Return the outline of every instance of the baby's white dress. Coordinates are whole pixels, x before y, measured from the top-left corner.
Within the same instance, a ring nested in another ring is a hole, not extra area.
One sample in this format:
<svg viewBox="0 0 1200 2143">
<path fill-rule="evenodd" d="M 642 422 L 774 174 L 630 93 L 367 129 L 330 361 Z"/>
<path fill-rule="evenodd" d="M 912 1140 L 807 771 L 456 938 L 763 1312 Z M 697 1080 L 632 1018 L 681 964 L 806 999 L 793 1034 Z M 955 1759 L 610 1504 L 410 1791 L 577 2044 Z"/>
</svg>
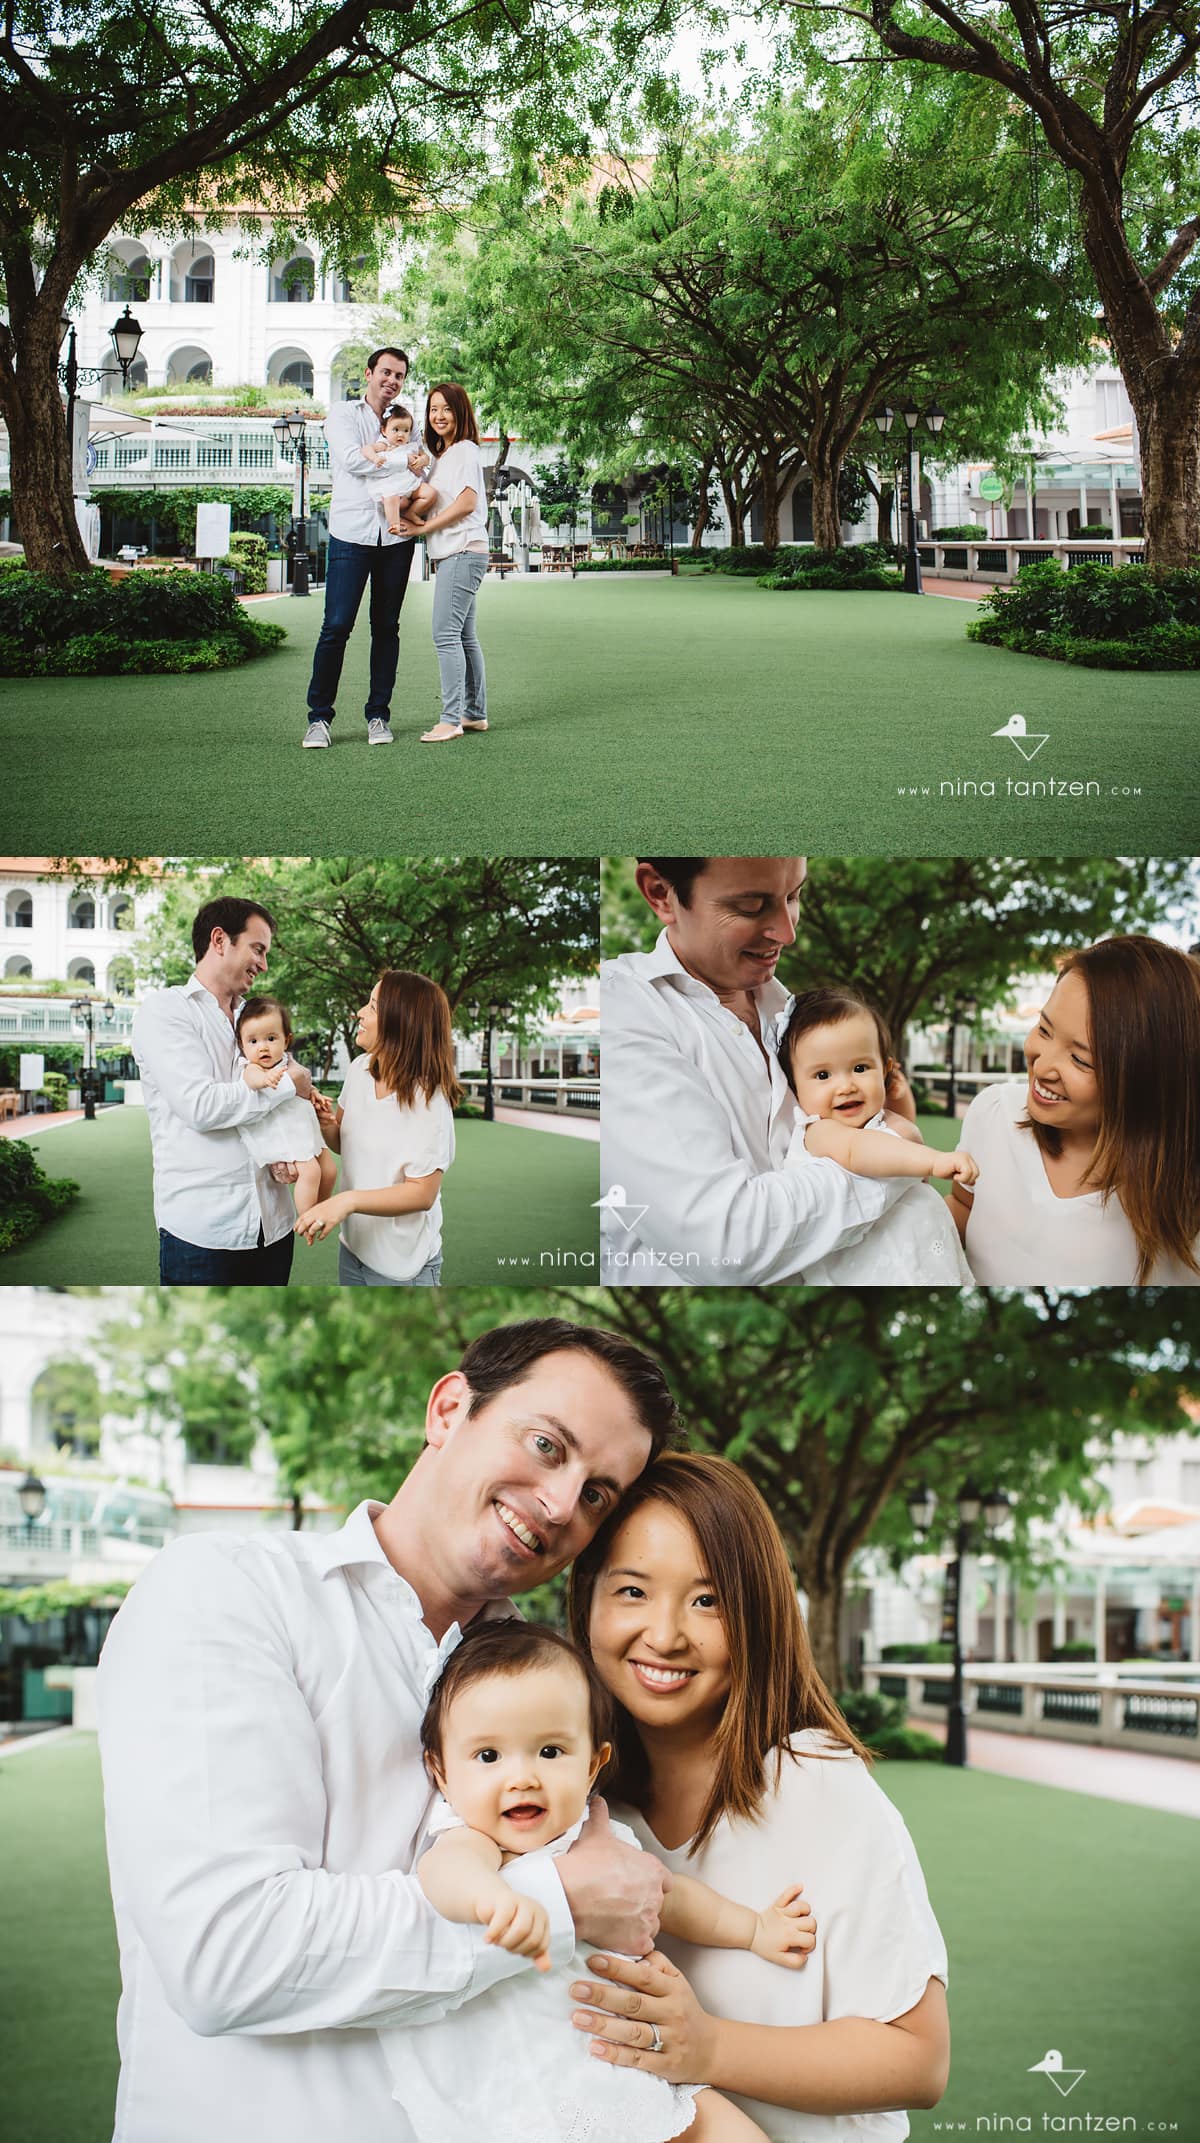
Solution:
<svg viewBox="0 0 1200 2143">
<path fill-rule="evenodd" d="M 412 438 L 407 446 L 391 448 L 380 464 L 376 474 L 365 479 L 371 495 L 382 508 L 383 498 L 396 497 L 403 499 L 411 495 L 425 479 L 411 470 L 408 465 L 408 457 L 416 442 Z"/>
<path fill-rule="evenodd" d="M 588 2035 L 572 2026 L 571 1983 L 587 1974 L 588 1948 L 577 1948 L 569 1963 L 543 1974 L 530 1969 L 505 1979 L 441 2019 L 379 2031 L 380 2042 L 393 2079 L 393 2098 L 402 2106 L 419 2143 L 664 2143 L 683 2134 L 695 2119 L 695 2091 L 633 2068 L 616 2066 L 590 2056 Z M 541 1849 L 508 1862 L 501 1873 L 519 1893 L 522 1861 L 564 1853 L 583 1828 L 583 1820 Z M 444 1800 L 431 1813 L 426 1837 L 462 1824 Z M 640 1842 L 626 1826 L 614 1822 L 611 1829 L 622 1842 L 640 1848 Z"/>
<path fill-rule="evenodd" d="M 945 1198 L 929 1183 L 913 1179 L 895 1186 L 897 1193 L 859 1240 L 804 1268 L 804 1281 L 820 1285 L 971 1285 L 973 1277 Z M 800 1169 L 814 1161 L 804 1144 L 805 1129 L 819 1118 L 811 1114 L 800 1117 L 785 1159 L 785 1167 Z M 899 1138 L 880 1110 L 863 1128 Z"/>
<path fill-rule="evenodd" d="M 324 1149 L 324 1141 L 312 1103 L 298 1095 L 285 1100 L 276 1108 L 255 1121 L 238 1126 L 241 1141 L 257 1165 L 266 1166 L 280 1162 L 299 1162 L 318 1157 Z"/>
</svg>

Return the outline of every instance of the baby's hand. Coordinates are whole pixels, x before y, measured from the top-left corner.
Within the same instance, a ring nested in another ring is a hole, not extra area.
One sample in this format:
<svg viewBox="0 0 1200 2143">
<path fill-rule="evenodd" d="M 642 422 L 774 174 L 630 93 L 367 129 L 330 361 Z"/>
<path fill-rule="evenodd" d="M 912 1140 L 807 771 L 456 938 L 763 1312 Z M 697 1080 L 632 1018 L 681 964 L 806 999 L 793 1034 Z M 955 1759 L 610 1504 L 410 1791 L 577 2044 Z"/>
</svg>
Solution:
<svg viewBox="0 0 1200 2143">
<path fill-rule="evenodd" d="M 275 1066 L 266 1068 L 250 1063 L 246 1064 L 243 1071 L 243 1080 L 251 1089 L 274 1089 L 284 1076 L 287 1069 L 286 1063 L 282 1061 Z"/>
<path fill-rule="evenodd" d="M 505 1897 L 497 1901 L 489 1916 L 486 1911 L 480 1916 L 486 1927 L 486 1941 L 517 1955 L 532 1957 L 537 1970 L 545 1972 L 550 1969 L 548 1916 L 544 1908 L 533 1900 L 507 1890 Z"/>
<path fill-rule="evenodd" d="M 332 1100 L 314 1087 L 311 1097 L 313 1107 L 322 1126 L 332 1126 L 336 1121 L 336 1107 Z"/>
<path fill-rule="evenodd" d="M 938 1153 L 935 1157 L 931 1171 L 931 1177 L 954 1178 L 964 1187 L 969 1187 L 975 1183 L 979 1172 L 978 1165 L 970 1154 L 960 1149 L 952 1153 Z"/>
<path fill-rule="evenodd" d="M 771 1962 L 794 1970 L 802 1968 L 815 1945 L 816 1920 L 804 1897 L 802 1885 L 792 1885 L 770 1907 L 756 1915 L 756 1927 L 751 1946 L 752 1952 Z"/>
</svg>

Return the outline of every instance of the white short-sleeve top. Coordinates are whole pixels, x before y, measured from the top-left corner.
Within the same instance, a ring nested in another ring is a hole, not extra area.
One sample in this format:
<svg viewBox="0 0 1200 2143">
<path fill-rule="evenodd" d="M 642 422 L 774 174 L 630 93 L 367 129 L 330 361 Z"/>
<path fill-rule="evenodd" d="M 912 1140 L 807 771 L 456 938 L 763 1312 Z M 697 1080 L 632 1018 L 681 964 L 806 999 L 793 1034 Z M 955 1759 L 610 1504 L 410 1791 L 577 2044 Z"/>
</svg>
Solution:
<svg viewBox="0 0 1200 2143">
<path fill-rule="evenodd" d="M 436 512 L 440 513 L 468 488 L 475 493 L 474 508 L 464 519 L 431 534 L 427 540 L 428 555 L 435 561 L 471 549 L 488 550 L 488 512 L 483 461 L 478 444 L 464 439 L 452 443 L 439 457 L 435 457 L 424 478 L 433 488 L 437 496 Z"/>
<path fill-rule="evenodd" d="M 1060 1199 L 1051 1187 L 1034 1134 L 1018 1127 L 1027 1109 L 1028 1084 L 1022 1079 L 984 1087 L 971 1102 L 962 1123 L 960 1145 L 970 1152 L 980 1167 L 966 1237 L 967 1256 L 976 1281 L 986 1285 L 1134 1285 L 1137 1277 L 1137 1249 L 1133 1231 L 1118 1199 L 1093 1192 Z M 1172 1260 L 1160 1260 L 1149 1277 L 1158 1285 L 1200 1285 L 1200 1277 Z"/>
<path fill-rule="evenodd" d="M 352 1060 L 339 1098 L 343 1114 L 340 1138 L 342 1165 L 341 1188 L 352 1190 L 379 1189 L 446 1170 L 453 1162 L 455 1147 L 452 1109 L 441 1091 L 426 1101 L 422 1095 L 403 1108 L 394 1095 L 378 1096 L 370 1069 L 371 1057 L 367 1053 Z M 367 1266 L 391 1280 L 410 1281 L 441 1249 L 441 1194 L 428 1210 L 384 1215 L 352 1213 L 341 1223 L 343 1237 L 351 1251 Z"/>
<path fill-rule="evenodd" d="M 791 2028 L 854 2016 L 889 2023 L 918 2004 L 931 1978 L 947 1979 L 946 1953 L 913 1844 L 902 1820 L 860 1759 L 847 1752 L 817 1754 L 831 1746 L 819 1730 L 809 1730 L 791 1737 L 797 1761 L 784 1760 L 780 1782 L 757 1820 L 723 1817 L 704 1846 L 689 1859 L 687 1847 L 664 1850 L 640 1815 L 621 1809 L 645 1847 L 674 1872 L 690 1874 L 737 1901 L 761 1910 L 789 1884 L 801 1881 L 817 1921 L 816 1947 L 802 1970 L 790 1973 L 748 1952 L 701 1948 L 661 1935 L 660 1947 L 685 1974 L 706 2011 L 727 2019 Z M 910 2132 L 906 2113 L 813 2114 L 739 2097 L 735 2099 L 774 2143 L 820 2143 L 853 2138 L 857 2143 L 896 2143 Z"/>
</svg>

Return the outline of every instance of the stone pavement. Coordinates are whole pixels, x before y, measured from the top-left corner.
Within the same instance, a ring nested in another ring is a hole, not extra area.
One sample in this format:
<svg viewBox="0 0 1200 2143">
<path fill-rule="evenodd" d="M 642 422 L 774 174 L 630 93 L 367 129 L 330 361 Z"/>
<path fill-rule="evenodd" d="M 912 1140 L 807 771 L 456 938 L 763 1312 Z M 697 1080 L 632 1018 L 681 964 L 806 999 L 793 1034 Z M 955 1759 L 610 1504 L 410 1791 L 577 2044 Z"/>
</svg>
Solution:
<svg viewBox="0 0 1200 2143">
<path fill-rule="evenodd" d="M 45 1130 L 83 1119 L 84 1111 L 81 1109 L 25 1115 L 0 1120 L 0 1136 L 14 1137 L 23 1139 L 40 1134 Z"/>
<path fill-rule="evenodd" d="M 968 1724 L 968 1761 L 971 1768 L 1200 1819 L 1200 1760 L 1091 1746 L 1039 1736 L 1033 1737 L 993 1731 Z M 944 1728 L 923 1718 L 908 1723 L 944 1741 Z"/>
<path fill-rule="evenodd" d="M 496 1120 L 527 1128 L 542 1130 L 591 1141 L 598 1142 L 600 1137 L 599 1119 L 554 1114 L 541 1110 L 528 1110 L 497 1105 L 495 1112 Z"/>
</svg>

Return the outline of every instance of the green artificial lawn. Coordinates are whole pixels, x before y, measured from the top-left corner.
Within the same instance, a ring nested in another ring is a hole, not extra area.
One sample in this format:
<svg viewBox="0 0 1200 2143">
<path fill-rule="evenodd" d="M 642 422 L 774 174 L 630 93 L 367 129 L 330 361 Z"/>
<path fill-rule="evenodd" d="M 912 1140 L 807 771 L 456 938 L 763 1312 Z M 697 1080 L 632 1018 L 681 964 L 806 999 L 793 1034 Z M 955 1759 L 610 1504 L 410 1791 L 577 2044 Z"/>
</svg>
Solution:
<svg viewBox="0 0 1200 2143">
<path fill-rule="evenodd" d="M 444 1285 L 471 1285 L 596 1280 L 598 1221 L 592 1205 L 599 1196 L 599 1143 L 519 1126 L 466 1119 L 456 1123 L 456 1158 L 443 1187 Z M 80 1197 L 28 1241 L 0 1258 L 0 1284 L 157 1283 L 157 1236 L 153 1217 L 149 1119 L 141 1107 L 121 1106 L 102 1111 L 94 1121 L 62 1126 L 29 1140 L 48 1176 L 73 1178 L 83 1186 Z M 291 1284 L 337 1285 L 336 1235 L 311 1248 L 297 1241 Z"/>
<path fill-rule="evenodd" d="M 913 2134 L 1009 2132 L 1023 2115 L 1044 2135 L 1043 2115 L 1079 2117 L 1135 2118 L 1143 2135 L 1154 2121 L 1175 2123 L 1179 2143 L 1191 2143 L 1200 2096 L 1200 2044 L 1193 2029 L 1194 1907 L 1200 1825 L 1185 1818 L 941 1765 L 880 1765 L 877 1775 L 911 1829 L 949 1949 L 954 2047 L 950 2088 L 939 2110 L 912 2115 Z M 117 2068 L 113 2027 L 118 1988 L 115 1940 L 106 1883 L 95 1738 L 80 1733 L 0 1762 L 0 1817 L 9 1926 L 20 1935 L 0 1945 L 0 2007 L 10 2053 L 5 2086 L 5 2133 L 15 2143 L 108 2143 Z M 1043 2075 L 1027 2073 L 1052 2046 L 1087 2075 L 1065 2101 Z M 1007 2132 L 986 2124 L 1000 2114 L 1015 2123 Z M 803 1840 L 797 1840 L 797 1877 L 804 1875 Z"/>
<path fill-rule="evenodd" d="M 288 628 L 284 650 L 234 671 L 190 677 L 9 681 L 0 684 L 0 734 L 7 764 L 0 823 L 6 848 L 52 854 L 403 853 L 622 854 L 650 848 L 881 853 L 1190 853 L 1200 821 L 1200 761 L 1194 749 L 1196 676 L 1079 671 L 967 642 L 970 601 L 885 594 L 774 594 L 725 576 L 635 579 L 600 576 L 486 582 L 479 608 L 493 728 L 439 750 L 416 742 L 439 709 L 427 583 L 412 587 L 405 607 L 392 748 L 368 750 L 362 717 L 369 650 L 365 607 L 351 643 L 331 750 L 301 753 L 307 681 L 323 600 L 283 598 L 255 612 Z M 1015 714 L 1049 740 L 1029 761 L 996 732 Z M 1091 796 L 1021 796 L 1019 785 L 1050 780 L 1098 784 Z M 990 781 L 1001 794 L 960 793 L 958 784 Z"/>
</svg>

